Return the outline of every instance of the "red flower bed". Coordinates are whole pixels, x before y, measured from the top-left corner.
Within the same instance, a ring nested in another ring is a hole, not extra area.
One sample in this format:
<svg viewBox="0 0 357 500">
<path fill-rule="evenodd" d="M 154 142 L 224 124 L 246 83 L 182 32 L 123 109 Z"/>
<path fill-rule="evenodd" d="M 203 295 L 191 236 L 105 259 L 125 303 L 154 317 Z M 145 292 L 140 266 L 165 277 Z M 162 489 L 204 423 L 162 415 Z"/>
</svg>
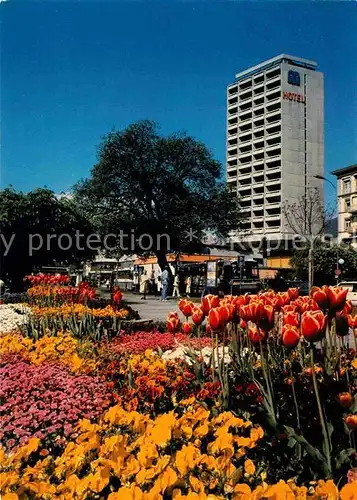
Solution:
<svg viewBox="0 0 357 500">
<path fill-rule="evenodd" d="M 179 344 L 189 345 L 196 349 L 211 345 L 211 337 L 203 337 L 199 338 L 195 337 L 189 337 L 186 335 L 179 333 L 175 334 L 167 332 L 163 334 L 155 330 L 151 332 L 138 332 L 134 334 L 124 334 L 112 340 L 107 346 L 113 353 L 134 353 L 138 354 L 143 352 L 148 349 L 156 351 L 160 349 L 163 351 L 172 350 Z"/>
<path fill-rule="evenodd" d="M 109 403 L 110 396 L 107 391 L 104 383 L 97 377 L 72 375 L 63 365 L 49 364 L 43 364 L 39 366 L 31 365 L 17 358 L 13 358 L 13 360 L 0 369 L 0 378 L 2 382 L 0 389 L 0 438 L 8 450 L 24 443 L 31 437 L 39 437 L 45 442 L 46 438 L 51 438 L 51 442 L 56 441 L 57 446 L 65 444 L 66 438 L 72 435 L 74 427 L 81 418 L 93 419 L 101 415 Z"/>
</svg>

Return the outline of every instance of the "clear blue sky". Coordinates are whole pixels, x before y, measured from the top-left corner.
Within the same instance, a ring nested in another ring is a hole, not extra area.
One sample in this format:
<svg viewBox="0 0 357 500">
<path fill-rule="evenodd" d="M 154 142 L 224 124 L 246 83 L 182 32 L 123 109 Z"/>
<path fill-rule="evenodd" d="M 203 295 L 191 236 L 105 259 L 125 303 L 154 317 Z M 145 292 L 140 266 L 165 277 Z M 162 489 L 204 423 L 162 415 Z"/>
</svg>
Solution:
<svg viewBox="0 0 357 500">
<path fill-rule="evenodd" d="M 356 82 L 357 72 L 356 3 L 330 2 L 170 2 L 20 2 L 11 0 L 0 4 L 1 23 L 1 99 L 2 163 L 1 188 L 11 183 L 16 189 L 27 190 L 46 185 L 57 192 L 66 191 L 80 178 L 87 176 L 96 159 L 96 148 L 102 136 L 114 127 L 121 128 L 138 119 L 150 118 L 160 123 L 163 134 L 183 130 L 205 142 L 220 161 L 224 162 L 225 148 L 226 85 L 232 82 L 237 71 L 283 52 L 315 60 L 325 75 L 325 173 L 356 162 L 357 140 L 356 127 L 357 105 Z M 332 186 L 325 189 L 329 198 L 333 197 Z"/>
</svg>

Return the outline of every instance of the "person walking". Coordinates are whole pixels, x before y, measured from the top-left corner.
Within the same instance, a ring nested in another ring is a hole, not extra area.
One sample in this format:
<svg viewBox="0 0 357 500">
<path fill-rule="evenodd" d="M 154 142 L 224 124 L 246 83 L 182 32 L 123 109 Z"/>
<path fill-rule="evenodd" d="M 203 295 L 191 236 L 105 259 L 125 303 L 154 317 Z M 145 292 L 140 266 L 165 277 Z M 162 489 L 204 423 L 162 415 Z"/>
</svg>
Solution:
<svg viewBox="0 0 357 500">
<path fill-rule="evenodd" d="M 174 278 L 173 285 L 173 292 L 172 297 L 180 297 L 179 287 L 180 283 L 180 280 L 178 274 L 176 274 Z"/>
<path fill-rule="evenodd" d="M 192 280 L 191 276 L 188 276 L 185 283 L 186 285 L 186 296 L 189 297 L 190 297 L 191 292 L 191 288 Z"/>
<path fill-rule="evenodd" d="M 161 296 L 162 287 L 162 283 L 161 278 L 160 276 L 157 276 L 156 281 L 157 293 L 154 295 L 158 295 Z"/>
<path fill-rule="evenodd" d="M 148 286 L 149 278 L 147 274 L 147 271 L 144 271 L 140 278 L 140 294 L 142 295 L 141 300 L 146 300 L 146 295 L 148 292 Z"/>
<path fill-rule="evenodd" d="M 167 301 L 167 296 L 169 284 L 169 271 L 168 266 L 165 266 L 161 276 L 162 288 L 161 297 L 161 301 Z"/>
</svg>

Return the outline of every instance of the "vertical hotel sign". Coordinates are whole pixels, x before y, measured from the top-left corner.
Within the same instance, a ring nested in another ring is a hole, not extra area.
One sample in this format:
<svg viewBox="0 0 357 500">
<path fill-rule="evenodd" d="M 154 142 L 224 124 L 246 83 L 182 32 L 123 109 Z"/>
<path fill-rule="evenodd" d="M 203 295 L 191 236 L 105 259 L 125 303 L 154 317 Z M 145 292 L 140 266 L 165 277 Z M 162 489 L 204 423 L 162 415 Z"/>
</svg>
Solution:
<svg viewBox="0 0 357 500">
<path fill-rule="evenodd" d="M 285 91 L 283 93 L 283 99 L 286 100 L 302 103 L 305 103 L 305 96 L 301 94 L 293 92 Z M 296 86 L 300 86 L 300 76 L 298 72 L 297 71 L 289 70 L 288 73 L 288 84 Z"/>
</svg>

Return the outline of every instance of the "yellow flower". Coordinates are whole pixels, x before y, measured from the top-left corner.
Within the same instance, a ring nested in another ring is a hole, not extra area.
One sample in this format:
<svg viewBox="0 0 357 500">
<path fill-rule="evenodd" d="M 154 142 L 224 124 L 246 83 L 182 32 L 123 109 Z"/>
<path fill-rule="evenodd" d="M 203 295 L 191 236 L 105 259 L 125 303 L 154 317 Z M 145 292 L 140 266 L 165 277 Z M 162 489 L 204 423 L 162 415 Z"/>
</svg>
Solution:
<svg viewBox="0 0 357 500">
<path fill-rule="evenodd" d="M 5 495 L 1 497 L 2 499 L 3 500 L 18 500 L 19 497 L 18 496 L 16 493 L 6 493 Z"/>
<path fill-rule="evenodd" d="M 175 465 L 177 469 L 182 476 L 189 470 L 193 469 L 198 461 L 200 457 L 200 451 L 195 447 L 191 444 L 187 445 L 184 445 L 181 450 L 176 452 L 175 461 Z"/>
<path fill-rule="evenodd" d="M 245 473 L 249 474 L 250 475 L 254 475 L 256 469 L 254 464 L 252 460 L 248 459 L 244 462 L 244 469 Z"/>
<path fill-rule="evenodd" d="M 357 358 L 355 358 L 352 362 L 351 364 L 353 368 L 357 370 Z"/>
<path fill-rule="evenodd" d="M 234 487 L 234 491 L 233 500 L 251 500 L 251 490 L 249 486 L 245 484 L 238 484 Z"/>
</svg>

